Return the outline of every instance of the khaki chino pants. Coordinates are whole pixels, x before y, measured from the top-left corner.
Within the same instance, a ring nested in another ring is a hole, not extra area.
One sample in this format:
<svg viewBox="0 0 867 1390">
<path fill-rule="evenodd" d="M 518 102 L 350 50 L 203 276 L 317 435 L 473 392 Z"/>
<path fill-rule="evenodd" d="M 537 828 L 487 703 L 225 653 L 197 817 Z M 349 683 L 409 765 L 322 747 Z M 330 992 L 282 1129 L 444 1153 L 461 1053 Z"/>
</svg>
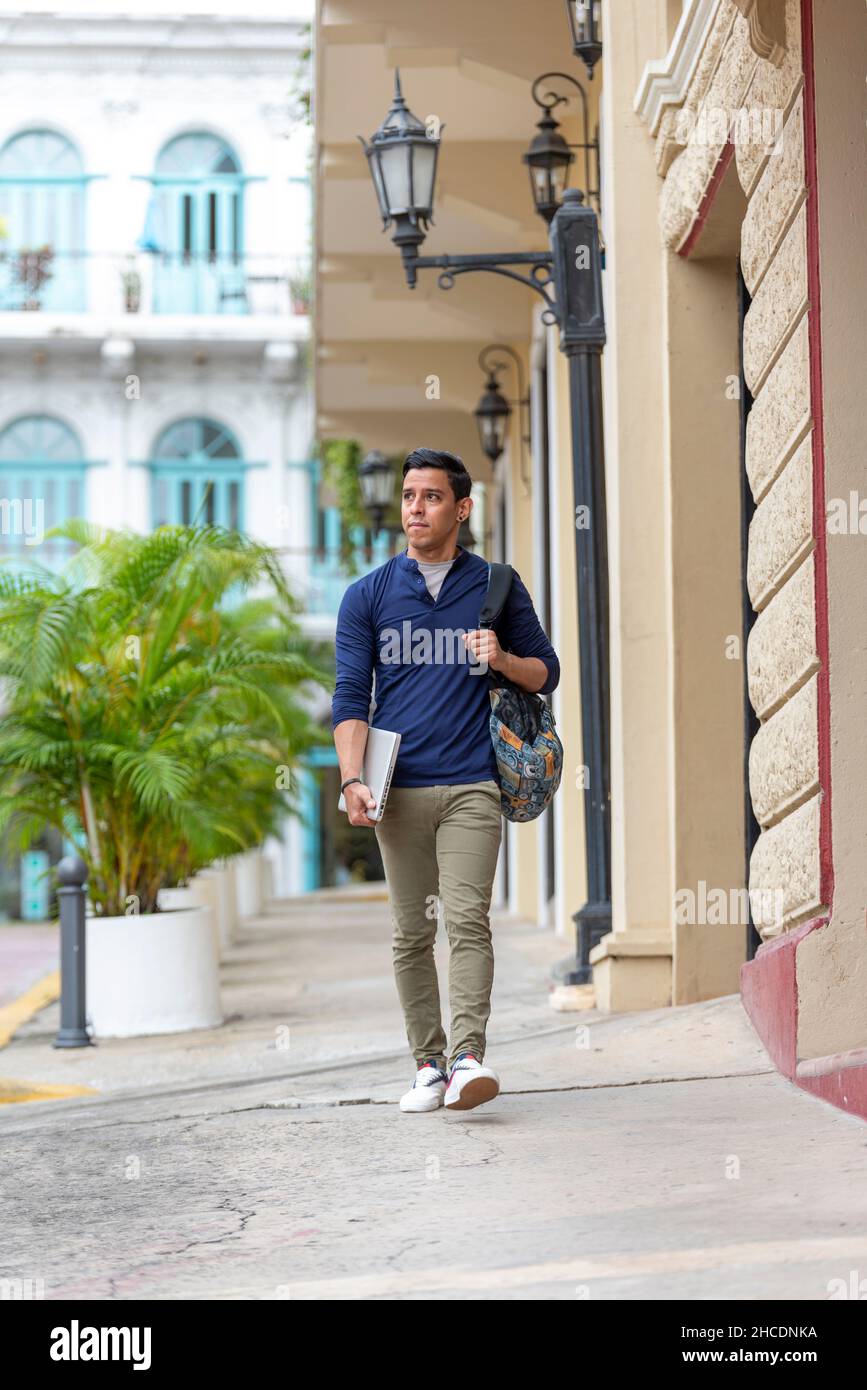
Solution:
<svg viewBox="0 0 867 1390">
<path fill-rule="evenodd" d="M 405 1016 L 408 1040 L 417 1064 L 430 1059 L 452 1063 L 461 1052 L 470 1052 L 483 1061 L 494 966 L 489 911 L 502 831 L 499 786 L 494 780 L 464 784 L 391 788 L 383 815 L 375 830 L 388 883 L 393 936 L 393 959 L 397 989 Z M 442 1025 L 434 949 L 437 926 L 437 898 L 441 899 L 450 949 L 449 969 L 450 1037 L 448 1047 Z"/>
</svg>

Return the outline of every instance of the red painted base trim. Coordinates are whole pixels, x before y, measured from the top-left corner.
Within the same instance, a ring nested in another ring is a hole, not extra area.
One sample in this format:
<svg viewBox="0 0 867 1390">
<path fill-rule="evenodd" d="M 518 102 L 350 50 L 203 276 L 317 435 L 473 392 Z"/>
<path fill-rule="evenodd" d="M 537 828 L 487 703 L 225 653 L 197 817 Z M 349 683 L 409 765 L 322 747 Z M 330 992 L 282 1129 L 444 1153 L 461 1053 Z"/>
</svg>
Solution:
<svg viewBox="0 0 867 1390">
<path fill-rule="evenodd" d="M 740 976 L 742 1000 L 747 1013 L 775 1066 L 792 1081 L 795 1077 L 797 1062 L 797 1002 L 796 953 L 798 942 L 813 930 L 826 924 L 823 918 L 805 924 L 759 947 L 755 958 L 742 966 Z"/>
<path fill-rule="evenodd" d="M 797 1086 L 818 1098 L 862 1119 L 867 1120 L 867 1066 L 857 1067 L 845 1067 L 820 1077 L 797 1078 Z"/>
<path fill-rule="evenodd" d="M 797 991 L 796 958 L 798 947 L 808 934 L 827 925 L 827 916 L 807 923 L 760 947 L 754 959 L 742 965 L 740 978 L 742 999 L 746 1012 L 776 1068 L 798 1087 L 824 1101 L 867 1121 L 867 1065 L 845 1065 L 842 1056 L 839 1067 L 832 1065 L 820 1075 L 798 1074 L 797 1047 L 798 1002 Z"/>
</svg>

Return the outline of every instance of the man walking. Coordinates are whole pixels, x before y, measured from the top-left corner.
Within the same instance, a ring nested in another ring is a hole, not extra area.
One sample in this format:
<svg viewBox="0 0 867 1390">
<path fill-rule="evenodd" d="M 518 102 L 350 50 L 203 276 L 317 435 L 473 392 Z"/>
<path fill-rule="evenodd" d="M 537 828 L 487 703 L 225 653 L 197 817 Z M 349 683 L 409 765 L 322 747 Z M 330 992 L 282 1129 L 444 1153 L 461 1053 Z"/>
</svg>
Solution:
<svg viewBox="0 0 867 1390">
<path fill-rule="evenodd" d="M 496 632 L 476 627 L 487 589 L 487 561 L 456 545 L 459 526 L 472 512 L 471 479 L 461 459 L 447 451 L 419 448 L 410 453 L 403 466 L 402 524 L 408 543 L 405 550 L 348 587 L 340 607 L 336 635 L 337 682 L 332 706 L 333 730 L 349 821 L 374 828 L 384 864 L 391 908 L 395 978 L 417 1071 L 414 1084 L 400 1102 L 401 1111 L 466 1110 L 498 1095 L 499 1078 L 484 1062 L 494 964 L 489 909 L 501 838 L 500 790 L 489 728 L 488 667 L 525 691 L 549 693 L 559 684 L 559 663 L 517 572 Z M 376 702 L 372 725 L 400 733 L 401 744 L 382 820 L 369 818 L 376 805 L 361 777 L 374 678 Z M 450 1044 L 442 1028 L 434 949 L 440 900 L 450 947 L 449 972 Z"/>
</svg>

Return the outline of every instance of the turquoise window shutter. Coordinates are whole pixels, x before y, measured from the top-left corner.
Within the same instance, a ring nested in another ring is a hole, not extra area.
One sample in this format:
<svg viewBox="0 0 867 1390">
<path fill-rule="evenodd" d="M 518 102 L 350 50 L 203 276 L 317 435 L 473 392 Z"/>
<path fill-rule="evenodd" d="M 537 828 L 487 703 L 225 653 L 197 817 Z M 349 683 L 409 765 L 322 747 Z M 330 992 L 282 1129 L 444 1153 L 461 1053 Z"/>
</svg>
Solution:
<svg viewBox="0 0 867 1390">
<path fill-rule="evenodd" d="M 213 420 L 193 417 L 176 421 L 164 431 L 157 441 L 150 465 L 152 470 L 152 526 L 173 525 L 212 524 L 236 530 L 244 529 L 244 487 L 245 465 L 236 439 L 228 429 Z"/>
<path fill-rule="evenodd" d="M 0 151 L 0 218 L 7 234 L 0 244 L 0 309 L 8 311 L 40 309 L 47 312 L 80 312 L 86 308 L 85 217 L 86 178 L 79 153 L 65 137 L 51 130 L 30 130 L 12 137 Z"/>
<path fill-rule="evenodd" d="M 153 176 L 162 241 L 155 264 L 154 310 L 161 313 L 244 313 L 248 310 L 243 260 L 243 205 L 244 181 L 238 158 L 225 142 L 213 134 L 201 132 L 176 136 L 161 150 Z"/>
<path fill-rule="evenodd" d="M 0 431 L 0 549 L 15 558 L 55 566 L 73 552 L 75 546 L 67 540 L 41 538 L 49 529 L 68 520 L 86 517 L 86 482 L 87 466 L 78 437 L 68 425 L 53 416 L 20 416 Z"/>
</svg>

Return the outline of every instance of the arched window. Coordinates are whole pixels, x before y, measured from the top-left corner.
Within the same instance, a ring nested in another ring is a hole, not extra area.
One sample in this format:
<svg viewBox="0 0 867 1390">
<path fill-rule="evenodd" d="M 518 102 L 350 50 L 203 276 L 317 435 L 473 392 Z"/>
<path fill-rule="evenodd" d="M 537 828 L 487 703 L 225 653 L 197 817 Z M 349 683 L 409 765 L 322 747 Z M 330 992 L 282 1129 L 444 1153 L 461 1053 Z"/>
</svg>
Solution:
<svg viewBox="0 0 867 1390">
<path fill-rule="evenodd" d="M 5 227 L 4 258 L 0 265 L 0 307 L 6 310 L 33 309 L 66 312 L 82 311 L 85 307 L 85 197 L 87 182 L 78 150 L 63 136 L 53 131 L 35 130 L 22 132 L 8 141 L 0 151 L 0 217 Z"/>
<path fill-rule="evenodd" d="M 208 313 L 245 312 L 246 304 L 242 262 L 243 248 L 243 180 L 239 159 L 225 141 L 212 134 L 202 132 L 179 135 L 169 142 L 158 157 L 153 178 L 158 205 L 161 253 L 156 267 L 155 306 L 157 312 Z"/>
<path fill-rule="evenodd" d="M 78 436 L 63 422 L 53 417 L 30 415 L 13 420 L 0 431 L 0 550 L 49 564 L 60 560 L 75 548 L 67 541 L 43 539 L 45 532 L 64 521 L 85 516 L 86 465 Z"/>
<path fill-rule="evenodd" d="M 151 464 L 153 476 L 152 507 L 152 523 L 154 527 L 166 524 L 215 524 L 238 530 L 243 528 L 243 493 L 244 465 L 238 444 L 231 432 L 215 421 L 198 418 L 188 418 L 177 421 L 166 429 L 157 440 Z"/>
</svg>

